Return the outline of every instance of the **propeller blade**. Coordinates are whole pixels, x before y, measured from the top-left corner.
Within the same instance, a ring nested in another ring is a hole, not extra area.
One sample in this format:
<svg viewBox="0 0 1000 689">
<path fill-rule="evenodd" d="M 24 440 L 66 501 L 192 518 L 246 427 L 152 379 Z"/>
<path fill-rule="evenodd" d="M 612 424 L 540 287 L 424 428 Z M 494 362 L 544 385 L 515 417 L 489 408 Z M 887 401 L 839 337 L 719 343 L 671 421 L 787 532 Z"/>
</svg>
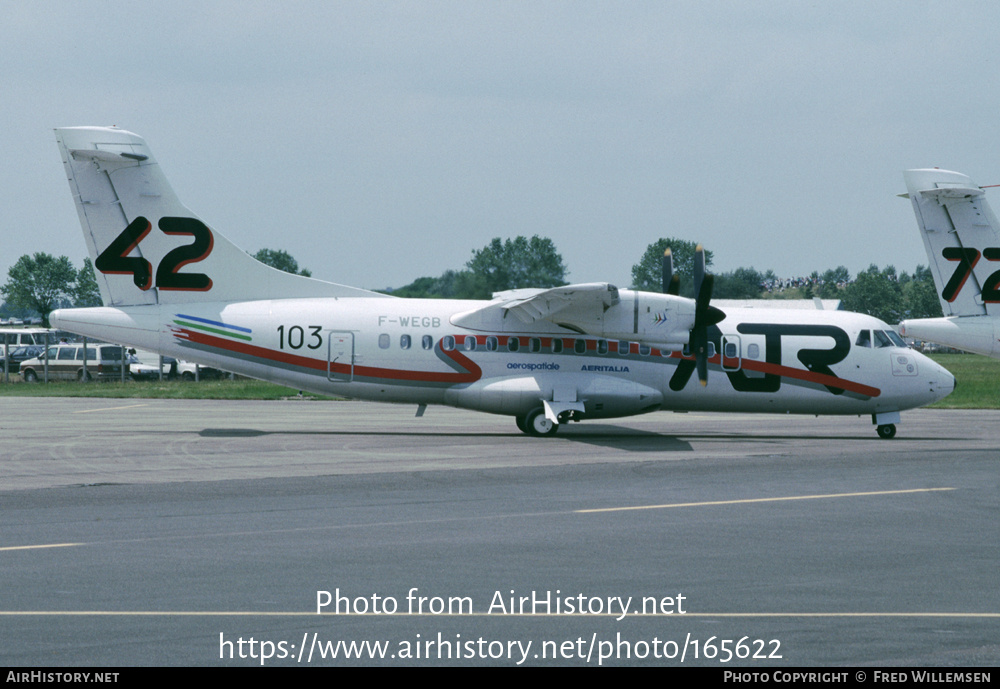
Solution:
<svg viewBox="0 0 1000 689">
<path fill-rule="evenodd" d="M 670 388 L 675 391 L 682 390 L 696 369 L 701 386 L 707 385 L 708 371 L 708 328 L 722 321 L 726 316 L 724 312 L 710 304 L 714 283 L 714 276 L 706 271 L 706 262 L 704 248 L 698 244 L 695 252 L 693 271 L 695 298 L 695 317 L 690 336 L 690 351 L 695 359 L 685 358 L 680 361 L 674 374 L 669 381 Z M 662 267 L 663 288 L 665 293 L 677 294 L 678 275 L 673 275 L 671 250 L 667 249 L 664 255 Z"/>
<path fill-rule="evenodd" d="M 699 381 L 702 386 L 707 386 L 708 369 L 707 352 L 703 349 L 698 354 L 696 358 L 696 363 Z"/>
<path fill-rule="evenodd" d="M 705 254 L 702 245 L 696 246 L 693 268 L 694 291 L 695 295 L 700 295 L 703 280 L 705 276 L 706 267 L 705 260 Z"/>
<path fill-rule="evenodd" d="M 681 359 L 674 373 L 669 382 L 671 390 L 679 393 L 685 387 L 695 369 L 695 362 L 689 359 Z"/>
<path fill-rule="evenodd" d="M 673 274 L 673 266 L 671 249 L 667 248 L 664 253 L 661 266 L 662 288 L 663 293 L 676 296 L 679 292 L 679 284 L 680 280 L 679 275 Z"/>
<path fill-rule="evenodd" d="M 714 282 L 714 276 L 705 272 L 705 255 L 702 246 L 697 246 L 694 267 L 694 272 L 696 295 L 695 320 L 691 335 L 692 344 L 699 381 L 703 386 L 707 385 L 708 369 L 708 328 L 724 319 L 725 315 L 721 310 L 710 305 Z"/>
<path fill-rule="evenodd" d="M 703 276 L 699 282 L 699 286 L 696 293 L 696 298 L 695 321 L 694 328 L 697 329 L 706 327 L 710 324 L 706 322 L 709 308 L 715 308 L 710 306 L 711 295 L 714 283 L 714 276 L 710 274 Z"/>
</svg>

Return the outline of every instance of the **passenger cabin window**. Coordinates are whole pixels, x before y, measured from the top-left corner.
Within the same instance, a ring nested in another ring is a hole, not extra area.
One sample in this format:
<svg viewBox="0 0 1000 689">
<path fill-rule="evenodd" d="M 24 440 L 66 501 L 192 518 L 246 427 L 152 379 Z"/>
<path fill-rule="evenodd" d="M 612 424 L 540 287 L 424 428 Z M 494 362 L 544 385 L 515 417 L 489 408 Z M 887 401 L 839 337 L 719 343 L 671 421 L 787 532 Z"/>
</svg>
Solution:
<svg viewBox="0 0 1000 689">
<path fill-rule="evenodd" d="M 489 351 L 498 351 L 498 338 L 495 336 L 489 336 L 486 340 L 486 349 Z"/>
<path fill-rule="evenodd" d="M 465 336 L 464 341 L 464 346 L 465 350 L 470 351 L 474 351 L 476 348 L 476 340 L 475 336 Z"/>
<path fill-rule="evenodd" d="M 433 348 L 433 340 L 432 336 L 428 335 L 423 335 L 421 341 L 423 350 L 429 350 Z"/>
<path fill-rule="evenodd" d="M 411 336 L 407 334 L 400 335 L 400 348 L 405 350 L 411 348 Z"/>
<path fill-rule="evenodd" d="M 533 338 L 535 337 L 529 339 L 529 351 L 535 353 L 541 351 L 541 342 L 540 338 Z"/>
<path fill-rule="evenodd" d="M 379 334 L 378 343 L 379 348 L 384 349 L 388 349 L 390 345 L 390 337 L 387 333 Z"/>
<path fill-rule="evenodd" d="M 508 351 L 512 352 L 516 352 L 519 350 L 520 344 L 519 338 L 515 337 L 509 337 L 507 345 Z"/>
<path fill-rule="evenodd" d="M 455 349 L 455 338 L 449 335 L 442 338 L 442 349 L 445 351 L 451 351 Z"/>
<path fill-rule="evenodd" d="M 552 343 L 552 353 L 557 354 L 563 352 L 563 340 L 560 338 L 553 338 Z"/>
<path fill-rule="evenodd" d="M 639 354 L 643 356 L 647 356 L 650 354 L 651 350 L 650 346 L 640 343 L 639 346 Z"/>
<path fill-rule="evenodd" d="M 725 357 L 731 359 L 737 357 L 737 350 L 736 343 L 732 342 L 726 342 L 724 349 Z"/>
<path fill-rule="evenodd" d="M 608 341 L 602 339 L 597 341 L 597 353 L 600 355 L 604 355 L 608 353 L 609 349 L 609 345 Z"/>
<path fill-rule="evenodd" d="M 618 354 L 622 356 L 628 356 L 630 349 L 630 343 L 627 341 L 620 341 L 618 344 Z"/>
<path fill-rule="evenodd" d="M 574 343 L 574 349 L 575 353 L 580 354 L 585 354 L 587 350 L 587 343 L 585 339 L 576 339 Z"/>
</svg>

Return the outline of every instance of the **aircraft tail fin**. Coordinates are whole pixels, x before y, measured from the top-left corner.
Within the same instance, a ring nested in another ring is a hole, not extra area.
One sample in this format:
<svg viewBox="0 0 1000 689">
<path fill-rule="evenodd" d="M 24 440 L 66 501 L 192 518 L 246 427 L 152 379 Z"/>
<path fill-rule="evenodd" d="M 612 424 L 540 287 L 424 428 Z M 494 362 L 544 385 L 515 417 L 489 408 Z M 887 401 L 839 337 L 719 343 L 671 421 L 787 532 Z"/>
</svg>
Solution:
<svg viewBox="0 0 1000 689">
<path fill-rule="evenodd" d="M 968 177 L 959 173 L 936 169 L 919 169 L 904 171 L 904 179 L 930 262 L 930 266 L 945 316 L 965 316 L 989 314 L 1000 314 L 1000 224 L 986 200 L 984 191 Z"/>
<path fill-rule="evenodd" d="M 56 136 L 105 306 L 316 297 L 385 296 L 368 291 L 286 273 L 262 264 L 205 224 L 181 204 L 143 138 L 122 129 L 97 127 L 57 128 Z"/>
</svg>

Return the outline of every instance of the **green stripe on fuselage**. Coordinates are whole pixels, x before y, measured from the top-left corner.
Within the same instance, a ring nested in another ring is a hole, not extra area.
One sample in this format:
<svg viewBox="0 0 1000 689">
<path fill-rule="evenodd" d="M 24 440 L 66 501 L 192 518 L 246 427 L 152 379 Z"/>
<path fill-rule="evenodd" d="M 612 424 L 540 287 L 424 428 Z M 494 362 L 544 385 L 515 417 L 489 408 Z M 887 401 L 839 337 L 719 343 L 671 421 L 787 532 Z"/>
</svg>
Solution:
<svg viewBox="0 0 1000 689">
<path fill-rule="evenodd" d="M 215 334 L 252 342 L 252 336 L 240 334 L 228 331 L 194 323 L 178 320 L 173 320 L 174 323 L 181 326 Z"/>
</svg>

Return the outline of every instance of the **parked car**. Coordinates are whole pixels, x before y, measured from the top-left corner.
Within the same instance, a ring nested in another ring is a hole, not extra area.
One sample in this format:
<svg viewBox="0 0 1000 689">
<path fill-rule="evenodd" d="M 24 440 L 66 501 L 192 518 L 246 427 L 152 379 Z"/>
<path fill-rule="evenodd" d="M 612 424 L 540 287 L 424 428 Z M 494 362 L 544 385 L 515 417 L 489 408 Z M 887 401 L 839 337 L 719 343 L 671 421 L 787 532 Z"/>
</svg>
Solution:
<svg viewBox="0 0 1000 689">
<path fill-rule="evenodd" d="M 162 356 L 162 378 L 173 379 L 179 377 L 186 381 L 220 379 L 226 374 L 218 369 L 202 366 L 168 356 Z M 131 376 L 134 380 L 155 380 L 160 378 L 160 357 L 157 353 L 131 349 L 129 353 L 130 370 Z"/>
<path fill-rule="evenodd" d="M 50 347 L 48 351 L 48 375 L 50 380 L 97 379 L 120 379 L 122 372 L 123 349 L 120 345 L 100 344 L 87 344 L 86 349 L 86 371 L 84 367 L 84 346 L 80 344 L 59 344 Z M 41 355 L 21 362 L 20 375 L 27 382 L 35 382 L 43 377 L 45 363 Z M 127 376 L 129 363 L 125 361 L 125 372 Z"/>
<path fill-rule="evenodd" d="M 2 351 L 2 345 L 5 343 L 10 346 L 43 345 L 46 343 L 46 335 L 49 335 L 49 343 L 54 343 L 58 334 L 54 331 L 41 328 L 2 328 L 0 331 L 0 351 Z"/>
<path fill-rule="evenodd" d="M 29 346 L 21 346 L 14 348 L 8 347 L 10 353 L 9 374 L 17 374 L 23 361 L 41 356 L 45 348 L 37 345 L 31 345 Z M 5 363 L 3 347 L 0 347 L 0 373 L 4 370 Z"/>
<path fill-rule="evenodd" d="M 215 380 L 224 378 L 228 372 L 218 369 L 204 366 L 181 360 L 177 360 L 177 375 L 186 381 L 203 380 Z"/>
</svg>

